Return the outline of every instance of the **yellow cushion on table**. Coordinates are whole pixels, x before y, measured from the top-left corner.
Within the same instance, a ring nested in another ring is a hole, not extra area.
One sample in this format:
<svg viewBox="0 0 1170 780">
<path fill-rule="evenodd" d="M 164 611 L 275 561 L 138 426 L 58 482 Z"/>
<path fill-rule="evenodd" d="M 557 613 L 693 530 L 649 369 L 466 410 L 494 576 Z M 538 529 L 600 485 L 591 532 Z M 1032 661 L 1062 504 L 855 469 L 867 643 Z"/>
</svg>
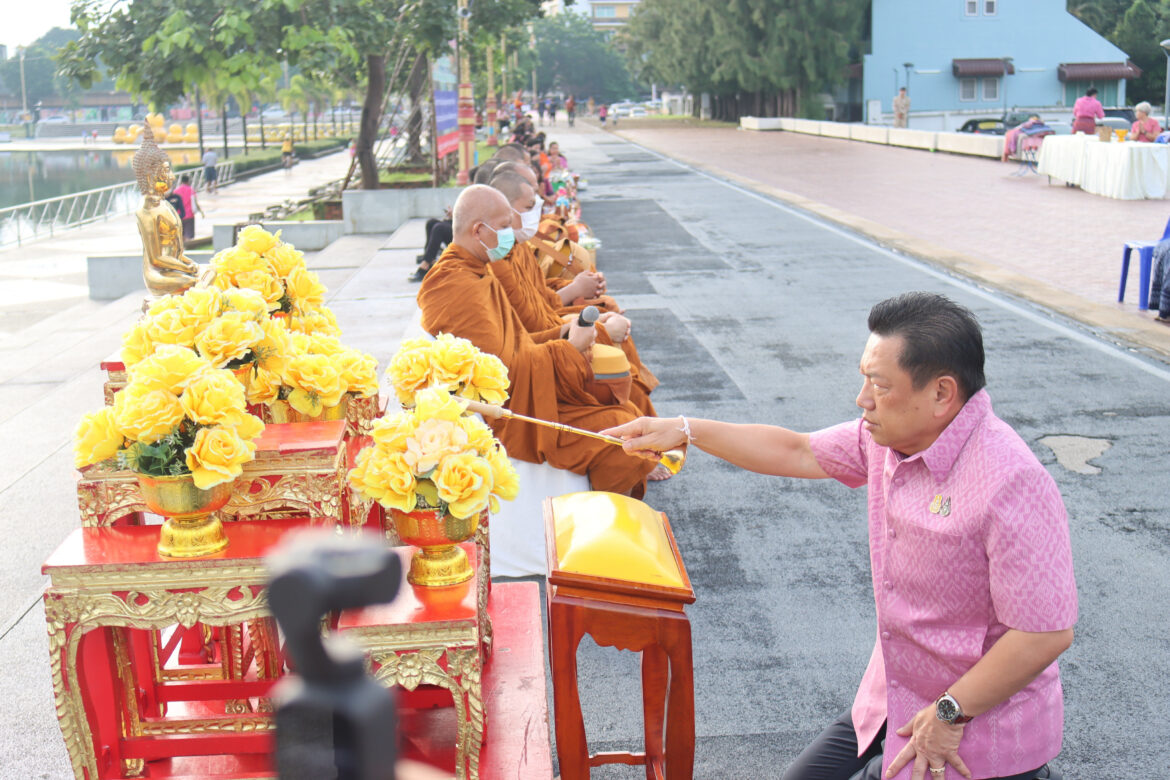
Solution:
<svg viewBox="0 0 1170 780">
<path fill-rule="evenodd" d="M 641 501 L 614 493 L 595 491 L 565 494 L 551 499 L 555 521 L 558 569 L 564 572 L 677 588 L 687 587 L 684 583 L 659 513 Z"/>
</svg>

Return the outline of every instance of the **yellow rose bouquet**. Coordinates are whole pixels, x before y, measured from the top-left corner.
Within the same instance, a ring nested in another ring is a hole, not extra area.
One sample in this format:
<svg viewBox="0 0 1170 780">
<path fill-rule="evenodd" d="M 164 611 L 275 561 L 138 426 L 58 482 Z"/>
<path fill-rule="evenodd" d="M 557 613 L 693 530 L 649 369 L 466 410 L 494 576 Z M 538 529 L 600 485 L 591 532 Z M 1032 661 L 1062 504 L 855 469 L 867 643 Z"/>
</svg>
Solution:
<svg viewBox="0 0 1170 780">
<path fill-rule="evenodd" d="M 114 404 L 83 418 L 75 433 L 75 464 L 80 468 L 116 457 L 119 467 L 152 477 L 192 475 L 195 486 L 203 490 L 234 480 L 253 457 L 256 447 L 254 440 L 265 428 L 261 420 L 247 412 L 244 389 L 232 374 L 185 345 L 161 344 L 130 368 L 126 387 L 116 394 Z"/>
<path fill-rule="evenodd" d="M 287 334 L 287 352 L 279 368 L 259 368 L 248 392 L 250 402 L 271 404 L 275 401 L 285 401 L 300 414 L 309 417 L 319 417 L 326 409 L 337 407 L 347 395 L 366 398 L 378 393 L 377 362 L 372 356 L 345 346 L 335 337 L 319 333 L 310 335 L 295 332 Z"/>
<path fill-rule="evenodd" d="M 405 406 L 413 406 L 418 391 L 433 386 L 439 386 L 462 398 L 499 405 L 507 401 L 509 382 L 507 368 L 498 357 L 482 352 L 468 340 L 441 333 L 434 340 L 414 339 L 405 341 L 390 362 L 387 373 L 399 401 Z"/>
<path fill-rule="evenodd" d="M 235 369 L 251 364 L 275 370 L 282 365 L 285 354 L 289 351 L 287 331 L 270 319 L 265 299 L 252 289 L 231 289 L 226 290 L 193 288 L 180 295 L 167 296 L 154 303 L 143 318 L 133 325 L 123 338 L 122 359 L 128 370 L 150 356 L 161 346 L 176 346 L 194 350 L 215 368 Z"/>
<path fill-rule="evenodd" d="M 419 508 L 436 508 L 456 518 L 470 518 L 487 509 L 498 512 L 498 499 L 513 500 L 518 492 L 518 479 L 503 447 L 494 437 L 489 427 L 477 417 L 466 414 L 464 405 L 444 388 L 435 386 L 418 390 L 414 395 L 414 407 L 379 420 L 372 429 L 373 445 L 360 452 L 354 469 L 349 472 L 349 483 L 360 492 L 392 510 L 411 512 Z"/>
<path fill-rule="evenodd" d="M 235 246 L 217 253 L 211 260 L 216 272 L 215 285 L 222 290 L 235 288 L 250 289 L 260 294 L 266 302 L 268 311 L 278 312 L 299 317 L 309 317 L 323 306 L 326 289 L 316 274 L 307 269 L 303 254 L 292 245 L 280 240 L 280 232 L 273 234 L 256 225 L 250 225 L 240 231 Z"/>
</svg>

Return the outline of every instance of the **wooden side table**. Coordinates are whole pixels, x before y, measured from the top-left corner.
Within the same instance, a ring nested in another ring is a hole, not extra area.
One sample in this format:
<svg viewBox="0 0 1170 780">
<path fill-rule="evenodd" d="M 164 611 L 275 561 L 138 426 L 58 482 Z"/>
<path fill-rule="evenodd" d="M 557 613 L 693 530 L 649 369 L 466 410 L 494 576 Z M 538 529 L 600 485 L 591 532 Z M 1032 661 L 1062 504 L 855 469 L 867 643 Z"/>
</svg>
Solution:
<svg viewBox="0 0 1170 780">
<path fill-rule="evenodd" d="M 253 678 L 173 681 L 157 686 L 133 676 L 144 664 L 128 663 L 125 655 L 134 645 L 118 645 L 113 638 L 127 629 L 159 630 L 175 624 L 231 627 L 269 617 L 265 595 L 266 571 L 262 558 L 289 530 L 306 524 L 305 519 L 231 523 L 224 528 L 230 543 L 225 551 L 205 558 L 167 561 L 157 556 L 158 527 L 145 526 L 75 529 L 41 567 L 52 581 L 44 596 L 54 694 L 59 723 L 77 780 L 141 775 L 146 761 L 173 756 L 270 753 L 272 748 L 272 718 L 267 713 L 230 713 L 221 702 L 266 696 L 274 680 Z M 220 702 L 220 712 L 204 707 L 197 716 L 152 714 L 158 703 L 144 700 L 153 695 L 163 702 Z"/>
<path fill-rule="evenodd" d="M 590 767 L 614 763 L 646 766 L 647 777 L 686 780 L 692 777 L 694 756 L 694 706 L 691 628 L 684 607 L 696 600 L 666 516 L 635 499 L 604 492 L 582 492 L 545 500 L 544 513 L 549 574 L 547 589 L 550 664 L 552 668 L 557 751 L 563 780 L 584 780 L 590 777 Z M 642 675 L 645 753 L 589 753 L 579 699 L 576 656 L 580 641 L 587 633 L 599 645 L 642 653 Z"/>
</svg>

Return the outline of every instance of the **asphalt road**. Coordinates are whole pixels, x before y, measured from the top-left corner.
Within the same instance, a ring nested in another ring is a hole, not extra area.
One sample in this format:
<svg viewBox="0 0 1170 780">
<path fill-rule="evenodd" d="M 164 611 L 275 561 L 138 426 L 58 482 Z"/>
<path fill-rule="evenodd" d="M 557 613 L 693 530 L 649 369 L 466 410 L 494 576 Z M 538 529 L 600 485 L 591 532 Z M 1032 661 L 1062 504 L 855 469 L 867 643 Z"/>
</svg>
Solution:
<svg viewBox="0 0 1170 780">
<path fill-rule="evenodd" d="M 663 382 L 653 396 L 660 414 L 764 422 L 810 431 L 854 417 L 867 310 L 880 299 L 913 289 L 942 292 L 976 311 L 986 333 L 988 388 L 997 414 L 1013 425 L 1056 479 L 1069 511 L 1080 601 L 1076 641 L 1060 662 L 1066 695 L 1065 748 L 1055 764 L 1069 780 L 1158 776 L 1165 771 L 1170 728 L 1165 719 L 1164 686 L 1170 678 L 1170 518 L 1165 508 L 1165 444 L 1170 435 L 1170 371 L 1121 350 L 1045 311 L 931 269 L 788 208 L 608 135 L 594 133 L 561 141 L 569 161 L 590 183 L 582 197 L 585 217 L 604 242 L 598 261 L 619 301 L 628 307 L 641 355 Z M 851 490 L 831 481 L 805 482 L 747 474 L 703 453 L 694 453 L 680 476 L 650 488 L 647 501 L 670 517 L 699 600 L 689 612 L 694 633 L 697 722 L 696 778 L 776 778 L 805 744 L 851 702 L 876 633 L 865 529 L 865 489 Z M 580 658 L 586 727 L 593 751 L 640 746 L 639 680 L 635 656 L 585 643 Z M 595 772 L 596 777 L 642 777 L 640 770 L 614 767 Z M 1062 465 L 1056 458 L 1057 436 L 1075 437 Z"/>
</svg>

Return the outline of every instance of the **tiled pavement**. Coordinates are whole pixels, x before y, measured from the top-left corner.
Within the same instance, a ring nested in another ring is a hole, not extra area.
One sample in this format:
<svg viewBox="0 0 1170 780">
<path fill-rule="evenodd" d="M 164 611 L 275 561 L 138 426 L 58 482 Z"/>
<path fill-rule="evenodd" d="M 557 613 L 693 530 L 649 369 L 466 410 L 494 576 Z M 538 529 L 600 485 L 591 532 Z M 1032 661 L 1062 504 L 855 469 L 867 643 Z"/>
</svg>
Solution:
<svg viewBox="0 0 1170 780">
<path fill-rule="evenodd" d="M 1170 359 L 1170 329 L 1153 321 L 1153 314 L 1137 310 L 1137 263 L 1131 265 L 1125 303 L 1116 303 L 1122 244 L 1129 239 L 1158 239 L 1170 214 L 1170 201 L 1112 201 L 1037 175 L 1013 176 L 1019 167 L 1014 163 L 781 132 L 760 132 L 715 128 L 638 128 L 631 122 L 617 132 L 631 141 L 866 234 L 895 249 L 932 261 L 998 288 L 1045 305 L 1121 341 Z"/>
</svg>

